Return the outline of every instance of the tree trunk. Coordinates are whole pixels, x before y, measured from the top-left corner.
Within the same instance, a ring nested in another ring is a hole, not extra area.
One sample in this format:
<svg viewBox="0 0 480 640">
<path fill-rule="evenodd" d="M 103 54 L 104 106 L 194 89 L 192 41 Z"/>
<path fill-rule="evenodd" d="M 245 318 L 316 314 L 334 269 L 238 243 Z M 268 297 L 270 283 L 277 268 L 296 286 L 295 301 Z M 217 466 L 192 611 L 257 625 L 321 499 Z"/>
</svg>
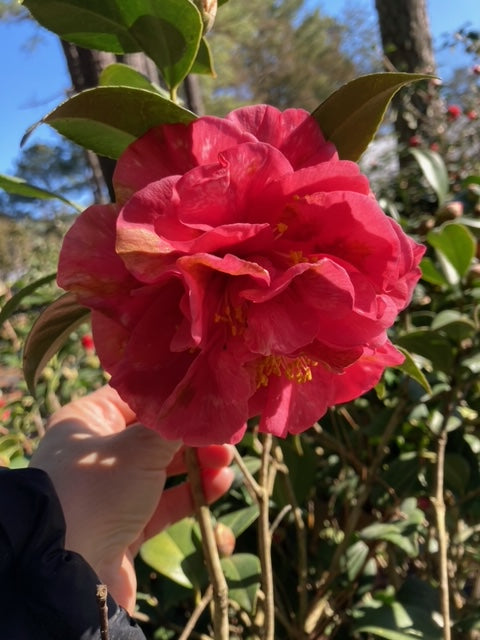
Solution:
<svg viewBox="0 0 480 640">
<path fill-rule="evenodd" d="M 390 71 L 396 70 L 402 72 L 435 74 L 435 62 L 425 0 L 376 0 L 376 5 L 386 68 Z M 393 104 L 396 111 L 395 125 L 398 141 L 402 147 L 408 147 L 413 135 L 427 145 L 437 139 L 441 131 L 442 104 L 434 82 L 415 84 L 401 91 L 394 99 Z"/>
</svg>

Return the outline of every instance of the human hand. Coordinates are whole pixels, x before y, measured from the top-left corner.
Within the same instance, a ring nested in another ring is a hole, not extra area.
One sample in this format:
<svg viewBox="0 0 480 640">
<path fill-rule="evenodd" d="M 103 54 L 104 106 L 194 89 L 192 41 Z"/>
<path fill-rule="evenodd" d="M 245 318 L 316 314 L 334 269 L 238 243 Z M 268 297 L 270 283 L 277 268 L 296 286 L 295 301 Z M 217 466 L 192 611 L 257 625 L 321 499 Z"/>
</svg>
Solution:
<svg viewBox="0 0 480 640">
<path fill-rule="evenodd" d="M 167 441 L 153 431 L 135 423 L 135 415 L 111 387 L 105 386 L 91 394 L 61 408 L 50 419 L 46 433 L 30 464 L 47 472 L 55 487 L 64 511 L 66 523 L 66 548 L 81 554 L 90 564 L 116 601 L 131 613 L 135 605 L 136 581 L 133 560 L 143 542 L 174 522 L 192 513 L 194 509 L 188 482 L 163 491 L 166 477 L 185 473 L 182 448 L 179 442 Z M 213 502 L 229 489 L 233 478 L 233 471 L 227 467 L 232 460 L 232 450 L 227 446 L 215 445 L 198 449 L 198 455 L 205 494 L 208 501 Z"/>
</svg>

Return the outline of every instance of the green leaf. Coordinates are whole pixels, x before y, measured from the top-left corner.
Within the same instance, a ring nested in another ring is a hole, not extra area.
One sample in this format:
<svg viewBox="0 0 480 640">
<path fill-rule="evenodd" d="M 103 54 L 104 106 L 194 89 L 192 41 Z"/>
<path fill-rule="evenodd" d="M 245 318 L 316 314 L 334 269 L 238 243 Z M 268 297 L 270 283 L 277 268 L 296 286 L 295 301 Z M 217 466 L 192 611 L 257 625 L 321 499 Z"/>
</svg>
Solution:
<svg viewBox="0 0 480 640">
<path fill-rule="evenodd" d="M 370 541 L 381 540 L 391 543 L 403 550 L 409 557 L 416 557 L 418 554 L 418 550 L 412 541 L 405 535 L 403 527 L 396 523 L 375 523 L 368 526 L 358 533 L 358 536 L 363 540 L 370 540 Z"/>
<path fill-rule="evenodd" d="M 357 161 L 366 149 L 382 121 L 387 108 L 391 100 L 398 90 L 410 83 L 429 79 L 433 76 L 419 74 L 397 73 L 379 73 L 362 76 L 346 84 L 329 96 L 312 114 L 317 121 L 326 139 L 335 144 L 341 159 Z"/>
<path fill-rule="evenodd" d="M 259 510 L 257 505 L 253 505 L 222 516 L 217 519 L 217 521 L 229 527 L 232 531 L 236 539 L 244 531 L 258 518 Z"/>
<path fill-rule="evenodd" d="M 66 101 L 45 117 L 43 121 L 55 128 L 58 132 L 74 142 L 101 155 L 117 159 L 123 152 L 127 146 L 154 126 L 171 123 L 188 123 L 197 118 L 194 114 L 156 93 L 139 88 L 115 86 L 91 88 Z"/>
<path fill-rule="evenodd" d="M 396 368 L 400 369 L 407 375 L 414 380 L 419 383 L 428 394 L 431 394 L 432 392 L 430 385 L 427 379 L 424 374 L 415 362 L 411 354 L 405 349 L 401 347 L 397 347 L 400 352 L 405 356 L 404 362 Z"/>
<path fill-rule="evenodd" d="M 16 311 L 23 299 L 41 287 L 54 281 L 56 277 L 56 272 L 45 276 L 35 281 L 24 287 L 11 297 L 5 304 L 0 311 L 0 326 Z"/>
<path fill-rule="evenodd" d="M 420 266 L 422 273 L 422 279 L 434 285 L 441 286 L 441 287 L 446 286 L 449 284 L 444 276 L 435 266 L 430 258 L 424 257 L 421 262 Z"/>
<path fill-rule="evenodd" d="M 354 544 L 350 545 L 346 551 L 344 560 L 346 567 L 348 578 L 351 582 L 355 581 L 364 567 L 369 554 L 369 548 L 363 540 L 357 540 Z"/>
<path fill-rule="evenodd" d="M 205 38 L 202 38 L 197 55 L 194 63 L 189 73 L 208 75 L 215 77 L 215 73 L 213 65 L 213 59 L 210 46 L 208 42 Z"/>
<path fill-rule="evenodd" d="M 425 636 L 419 634 L 413 629 L 412 633 L 396 631 L 391 629 L 366 624 L 356 628 L 357 632 L 369 633 L 377 637 L 387 640 L 425 640 Z"/>
<path fill-rule="evenodd" d="M 412 148 L 410 151 L 419 165 L 425 178 L 436 194 L 439 206 L 443 204 L 449 192 L 449 181 L 448 174 L 445 163 L 440 155 L 434 151 L 423 149 L 418 149 Z"/>
<path fill-rule="evenodd" d="M 460 342 L 465 339 L 473 336 L 476 332 L 476 327 L 474 322 L 467 316 L 454 309 L 448 309 L 437 314 L 433 320 L 431 325 L 431 329 L 440 331 L 456 342 Z"/>
<path fill-rule="evenodd" d="M 34 394 L 37 380 L 43 369 L 50 359 L 66 341 L 71 332 L 82 323 L 86 321 L 90 313 L 89 309 L 79 305 L 72 293 L 66 293 L 45 309 L 35 322 L 25 342 L 23 354 L 23 366 L 25 379 L 30 392 Z"/>
<path fill-rule="evenodd" d="M 468 369 L 473 373 L 476 374 L 480 373 L 480 353 L 476 353 L 460 361 L 460 365 Z"/>
<path fill-rule="evenodd" d="M 198 587 L 205 582 L 206 575 L 201 552 L 196 544 L 198 539 L 196 522 L 194 518 L 185 518 L 166 529 L 143 544 L 140 550 L 140 554 L 145 563 L 163 575 L 186 588 L 191 589 L 195 586 Z"/>
<path fill-rule="evenodd" d="M 454 357 L 453 348 L 449 341 L 437 331 L 423 330 L 418 330 L 399 337 L 396 340 L 397 345 L 411 352 L 416 353 L 431 361 L 434 368 L 449 373 L 453 367 Z"/>
<path fill-rule="evenodd" d="M 51 199 L 60 201 L 73 208 L 77 211 L 81 211 L 83 208 L 60 195 L 38 187 L 29 184 L 24 180 L 18 177 L 11 176 L 0 174 L 0 188 L 11 194 L 36 199 L 48 200 Z"/>
<path fill-rule="evenodd" d="M 428 242 L 437 252 L 440 256 L 446 259 L 448 263 L 455 271 L 457 283 L 465 274 L 468 270 L 475 255 L 476 247 L 476 241 L 473 235 L 467 228 L 460 224 L 454 223 L 449 223 L 440 228 L 429 233 L 427 237 Z M 452 279 L 452 275 L 446 272 L 447 279 L 453 284 Z"/>
<path fill-rule="evenodd" d="M 153 84 L 145 76 L 126 64 L 115 63 L 104 68 L 99 77 L 99 86 L 117 86 L 130 87 L 142 89 L 158 94 L 162 95 L 165 99 L 169 99 L 167 92 Z"/>
<path fill-rule="evenodd" d="M 229 598 L 235 602 L 248 613 L 254 613 L 256 606 L 256 600 L 258 591 L 260 584 L 261 566 L 258 557 L 252 554 L 244 553 L 239 553 L 226 558 L 221 558 L 221 564 L 229 589 Z"/>
<path fill-rule="evenodd" d="M 203 29 L 201 14 L 193 3 L 188 0 L 137 0 L 130 2 L 119 0 L 100 1 L 96 0 L 24 0 L 24 3 L 38 22 L 65 40 L 86 48 L 95 49 L 121 54 L 143 51 L 152 59 L 159 68 L 169 88 L 175 89 L 188 73 L 196 57 Z"/>
</svg>

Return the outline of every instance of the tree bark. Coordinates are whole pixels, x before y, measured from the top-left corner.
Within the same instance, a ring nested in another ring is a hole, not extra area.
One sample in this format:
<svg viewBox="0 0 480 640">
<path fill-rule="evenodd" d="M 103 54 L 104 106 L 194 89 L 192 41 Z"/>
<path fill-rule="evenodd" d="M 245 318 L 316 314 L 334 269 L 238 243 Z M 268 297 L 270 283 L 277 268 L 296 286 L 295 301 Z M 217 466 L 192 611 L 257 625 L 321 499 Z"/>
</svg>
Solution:
<svg viewBox="0 0 480 640">
<path fill-rule="evenodd" d="M 436 68 L 433 51 L 431 34 L 426 9 L 426 0 L 375 0 L 384 55 L 385 66 L 388 71 L 435 74 Z M 395 128 L 399 143 L 403 146 L 408 146 L 413 135 L 418 136 L 419 140 L 428 145 L 436 139 L 441 132 L 442 104 L 437 92 L 436 82 L 410 85 L 411 87 L 403 90 L 394 98 L 393 105 L 396 111 Z"/>
</svg>

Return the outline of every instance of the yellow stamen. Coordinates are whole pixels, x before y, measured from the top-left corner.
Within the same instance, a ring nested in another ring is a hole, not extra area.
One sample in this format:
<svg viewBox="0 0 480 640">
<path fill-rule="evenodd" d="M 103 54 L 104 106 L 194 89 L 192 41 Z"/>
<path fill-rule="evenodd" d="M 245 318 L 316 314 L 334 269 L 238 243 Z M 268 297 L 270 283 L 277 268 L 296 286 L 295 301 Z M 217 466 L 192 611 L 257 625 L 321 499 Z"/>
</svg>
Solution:
<svg viewBox="0 0 480 640">
<path fill-rule="evenodd" d="M 231 306 L 230 304 L 226 304 L 223 309 L 223 315 L 218 313 L 214 314 L 214 322 L 217 323 L 224 322 L 228 324 L 230 329 L 231 335 L 235 337 L 244 333 L 247 323 L 246 312 L 243 306 Z"/>
<path fill-rule="evenodd" d="M 270 355 L 265 357 L 257 364 L 256 375 L 256 384 L 257 388 L 268 385 L 270 376 L 274 375 L 278 377 L 284 376 L 289 380 L 301 384 L 312 381 L 313 377 L 311 368 L 320 364 L 306 356 L 300 356 L 296 358 L 290 358 L 283 356 Z"/>
</svg>

